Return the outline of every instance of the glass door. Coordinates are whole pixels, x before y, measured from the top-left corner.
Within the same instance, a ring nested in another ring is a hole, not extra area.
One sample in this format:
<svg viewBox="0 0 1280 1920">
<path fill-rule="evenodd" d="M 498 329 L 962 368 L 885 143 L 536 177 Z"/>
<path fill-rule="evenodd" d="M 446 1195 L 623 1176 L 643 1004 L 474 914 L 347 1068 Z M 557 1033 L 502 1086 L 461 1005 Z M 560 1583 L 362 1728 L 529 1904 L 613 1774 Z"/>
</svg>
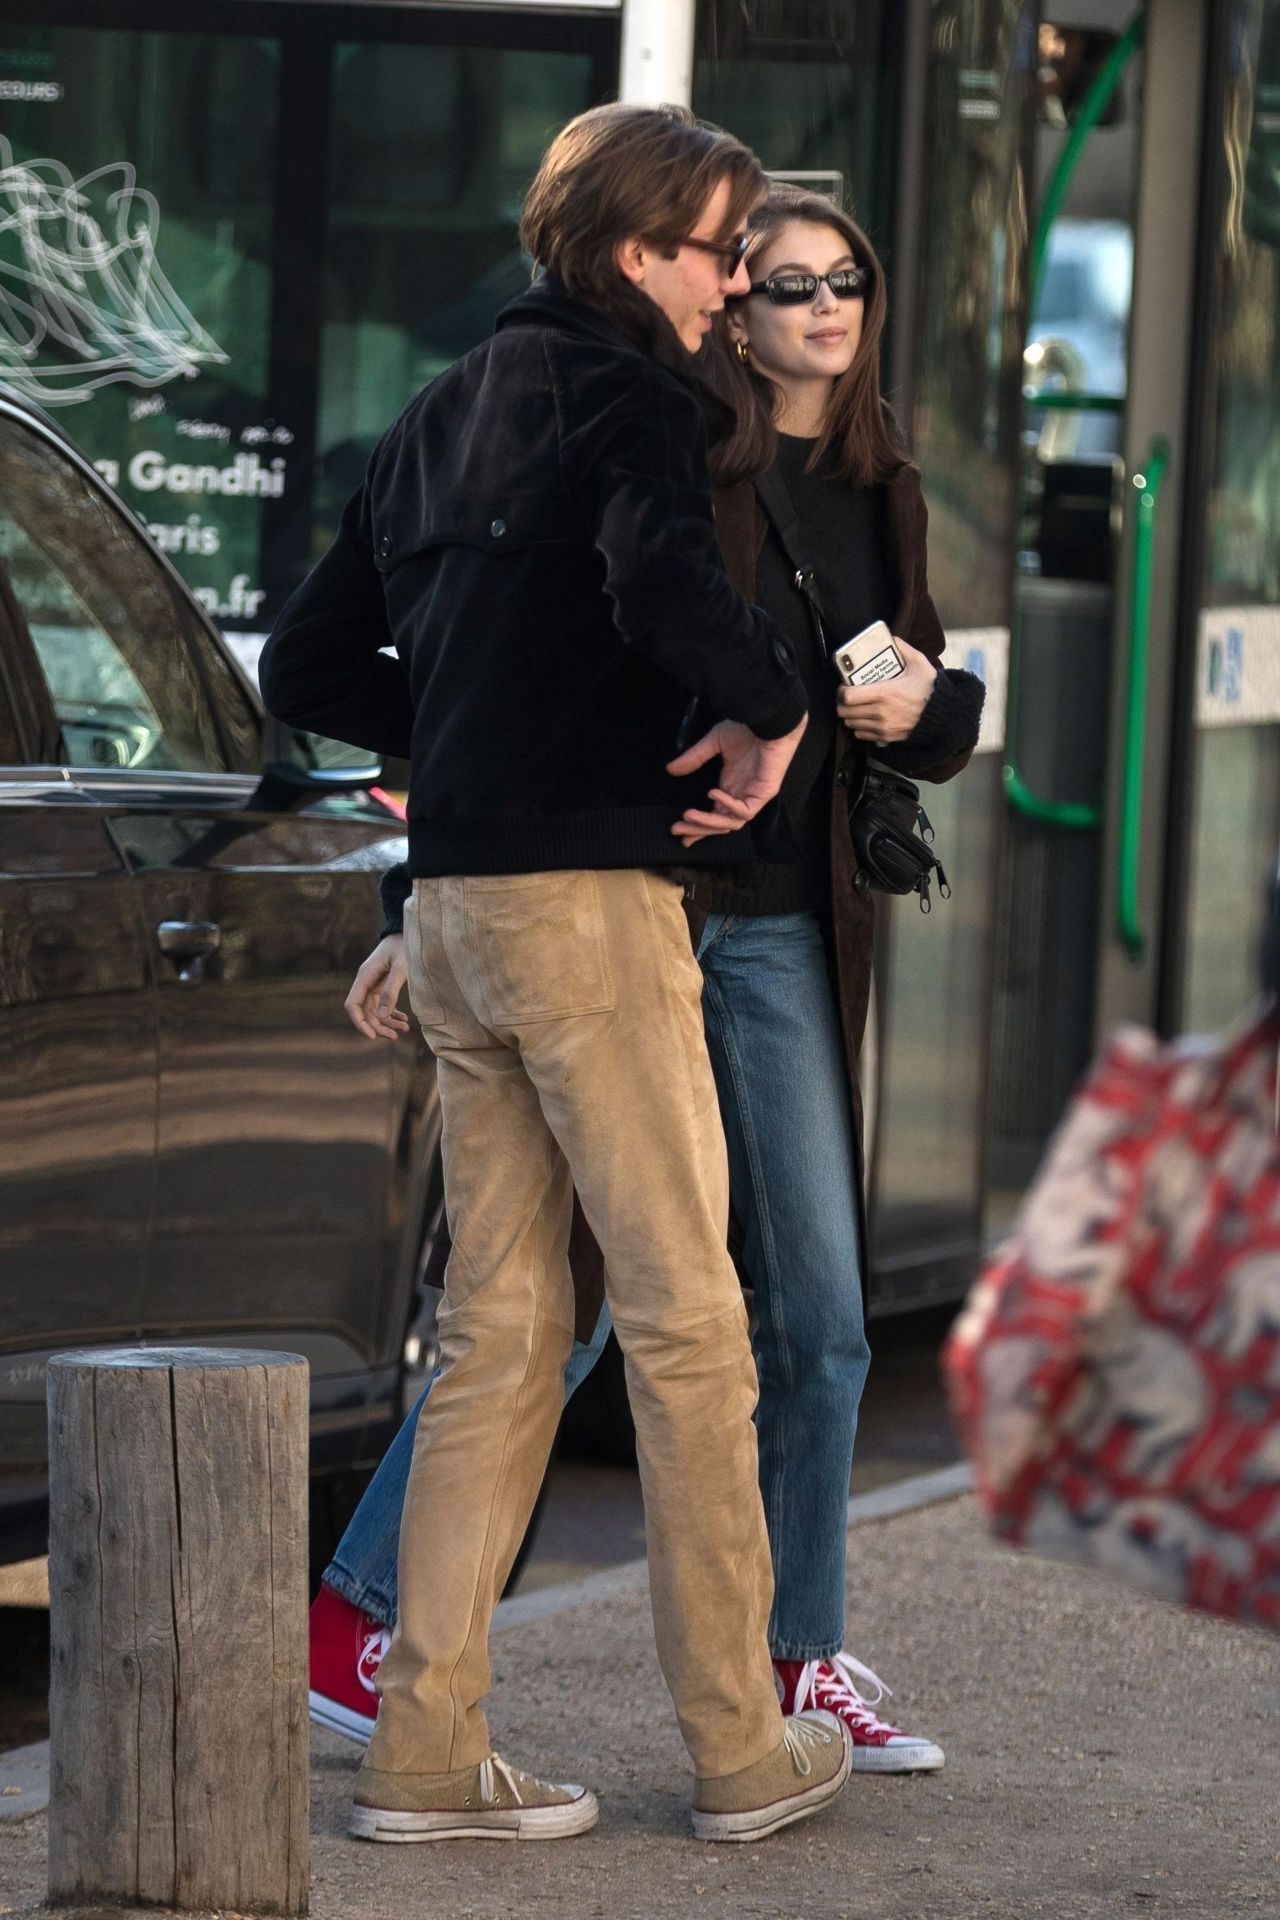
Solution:
<svg viewBox="0 0 1280 1920">
<path fill-rule="evenodd" d="M 1197 389 L 1203 397 L 1201 519 L 1194 542 L 1193 629 L 1187 633 L 1191 686 L 1183 783 L 1185 853 L 1174 872 L 1183 923 L 1179 977 L 1174 983 L 1170 1023 L 1191 1030 L 1217 1029 L 1237 1016 L 1258 990 L 1257 954 L 1267 881 L 1280 845 L 1280 0 L 1235 0 L 1221 9 L 1221 109 L 1214 115 L 1216 194 L 1208 273 L 1210 294 Z"/>
<path fill-rule="evenodd" d="M 917 197 L 911 363 L 896 370 L 928 502 L 930 585 L 949 640 L 945 663 L 974 670 L 988 686 L 979 751 L 956 781 L 922 792 L 953 891 L 926 919 L 910 899 L 891 901 L 880 917 L 880 1100 L 873 1159 L 872 1216 L 876 1278 L 881 1304 L 911 1304 L 956 1293 L 971 1277 L 981 1249 L 990 998 L 1002 794 L 1000 772 L 1016 529 L 1021 372 L 1026 296 L 1026 218 L 1035 61 L 1033 11 L 1012 0 L 936 0 L 930 11 L 931 33 L 917 179 L 904 175 L 900 193 Z"/>
<path fill-rule="evenodd" d="M 1123 456 L 1142 85 L 1142 19 L 1120 32 L 1109 0 L 1051 0 L 1039 25 L 1034 191 L 1028 217 L 1029 313 L 1024 357 L 1019 529 L 1010 656 L 1009 716 L 1004 749 L 1005 816 L 997 919 L 987 1180 L 987 1238 L 1003 1233 L 1094 1050 L 1097 954 L 1107 902 L 1103 874 L 1107 759 L 1125 473 Z"/>
</svg>

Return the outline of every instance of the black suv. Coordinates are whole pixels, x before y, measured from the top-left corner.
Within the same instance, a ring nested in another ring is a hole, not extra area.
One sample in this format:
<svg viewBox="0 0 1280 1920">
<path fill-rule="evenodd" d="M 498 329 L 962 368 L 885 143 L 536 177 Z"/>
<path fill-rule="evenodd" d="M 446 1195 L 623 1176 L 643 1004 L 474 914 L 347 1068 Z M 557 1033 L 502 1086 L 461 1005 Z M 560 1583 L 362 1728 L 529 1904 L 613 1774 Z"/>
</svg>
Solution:
<svg viewBox="0 0 1280 1920">
<path fill-rule="evenodd" d="M 372 790 L 377 768 L 324 767 L 319 751 L 272 727 L 226 643 L 145 532 L 55 426 L 18 399 L 0 393 L 0 1561 L 42 1552 L 45 1521 L 45 1361 L 55 1349 L 138 1340 L 283 1348 L 306 1355 L 312 1378 L 313 1549 L 322 1560 L 354 1479 L 378 1457 L 399 1414 L 403 1358 L 418 1276 L 439 1212 L 438 1118 L 431 1058 L 420 1045 L 367 1043 L 348 1024 L 340 1002 L 379 925 L 376 875 L 405 852 L 400 819 Z"/>
</svg>

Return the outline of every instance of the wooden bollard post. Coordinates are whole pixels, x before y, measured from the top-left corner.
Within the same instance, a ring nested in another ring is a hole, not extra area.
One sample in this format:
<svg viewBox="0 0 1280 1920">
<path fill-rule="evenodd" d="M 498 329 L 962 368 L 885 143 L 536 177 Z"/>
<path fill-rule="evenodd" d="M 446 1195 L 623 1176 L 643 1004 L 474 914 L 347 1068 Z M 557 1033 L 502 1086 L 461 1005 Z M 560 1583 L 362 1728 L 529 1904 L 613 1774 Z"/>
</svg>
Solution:
<svg viewBox="0 0 1280 1920">
<path fill-rule="evenodd" d="M 309 1747 L 306 1632 L 308 1367 L 300 1357 L 266 1352 L 156 1348 L 74 1353 L 52 1359 L 48 1376 L 50 1449 L 51 1746 L 48 1891 L 54 1904 L 93 1900 L 292 1915 L 306 1914 L 309 1876 Z"/>
</svg>

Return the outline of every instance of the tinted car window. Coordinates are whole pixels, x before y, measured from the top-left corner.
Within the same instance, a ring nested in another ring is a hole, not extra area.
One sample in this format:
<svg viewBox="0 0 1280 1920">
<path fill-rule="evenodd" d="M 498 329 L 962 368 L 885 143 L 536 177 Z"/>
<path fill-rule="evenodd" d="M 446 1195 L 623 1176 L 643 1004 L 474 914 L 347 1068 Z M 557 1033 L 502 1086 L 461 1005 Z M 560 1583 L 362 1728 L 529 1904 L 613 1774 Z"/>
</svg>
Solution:
<svg viewBox="0 0 1280 1920">
<path fill-rule="evenodd" d="M 128 767 L 152 770 L 225 771 L 231 764 L 183 633 L 184 611 L 161 567 L 99 489 L 52 445 L 14 420 L 0 416 L 0 558 L 47 679 L 61 729 L 60 762 L 75 767 Z"/>
<path fill-rule="evenodd" d="M 7 685 L 3 662 L 0 662 L 0 767 L 20 764 L 23 758 L 14 712 Z M 4 644 L 3 623 L 0 619 L 0 647 Z"/>
</svg>

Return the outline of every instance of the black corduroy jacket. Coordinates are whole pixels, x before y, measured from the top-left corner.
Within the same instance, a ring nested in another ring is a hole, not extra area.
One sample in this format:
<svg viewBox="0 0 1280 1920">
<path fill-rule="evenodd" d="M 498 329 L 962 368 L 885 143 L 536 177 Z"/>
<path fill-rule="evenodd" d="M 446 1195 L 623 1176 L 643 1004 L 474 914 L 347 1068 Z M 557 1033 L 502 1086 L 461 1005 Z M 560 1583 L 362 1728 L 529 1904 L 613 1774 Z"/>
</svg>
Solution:
<svg viewBox="0 0 1280 1920">
<path fill-rule="evenodd" d="M 691 694 L 767 738 L 788 733 L 803 717 L 807 699 L 785 636 L 730 585 L 717 541 L 702 406 L 694 386 L 632 341 L 620 325 L 546 278 L 503 310 L 494 336 L 430 384 L 385 434 L 325 556 L 283 609 L 259 663 L 264 701 L 281 720 L 412 763 L 407 815 L 412 876 L 700 863 L 787 857 L 791 840 L 775 804 L 749 829 L 685 849 L 669 830 L 686 806 L 702 802 L 719 769 L 679 782 L 665 774 Z"/>
</svg>

